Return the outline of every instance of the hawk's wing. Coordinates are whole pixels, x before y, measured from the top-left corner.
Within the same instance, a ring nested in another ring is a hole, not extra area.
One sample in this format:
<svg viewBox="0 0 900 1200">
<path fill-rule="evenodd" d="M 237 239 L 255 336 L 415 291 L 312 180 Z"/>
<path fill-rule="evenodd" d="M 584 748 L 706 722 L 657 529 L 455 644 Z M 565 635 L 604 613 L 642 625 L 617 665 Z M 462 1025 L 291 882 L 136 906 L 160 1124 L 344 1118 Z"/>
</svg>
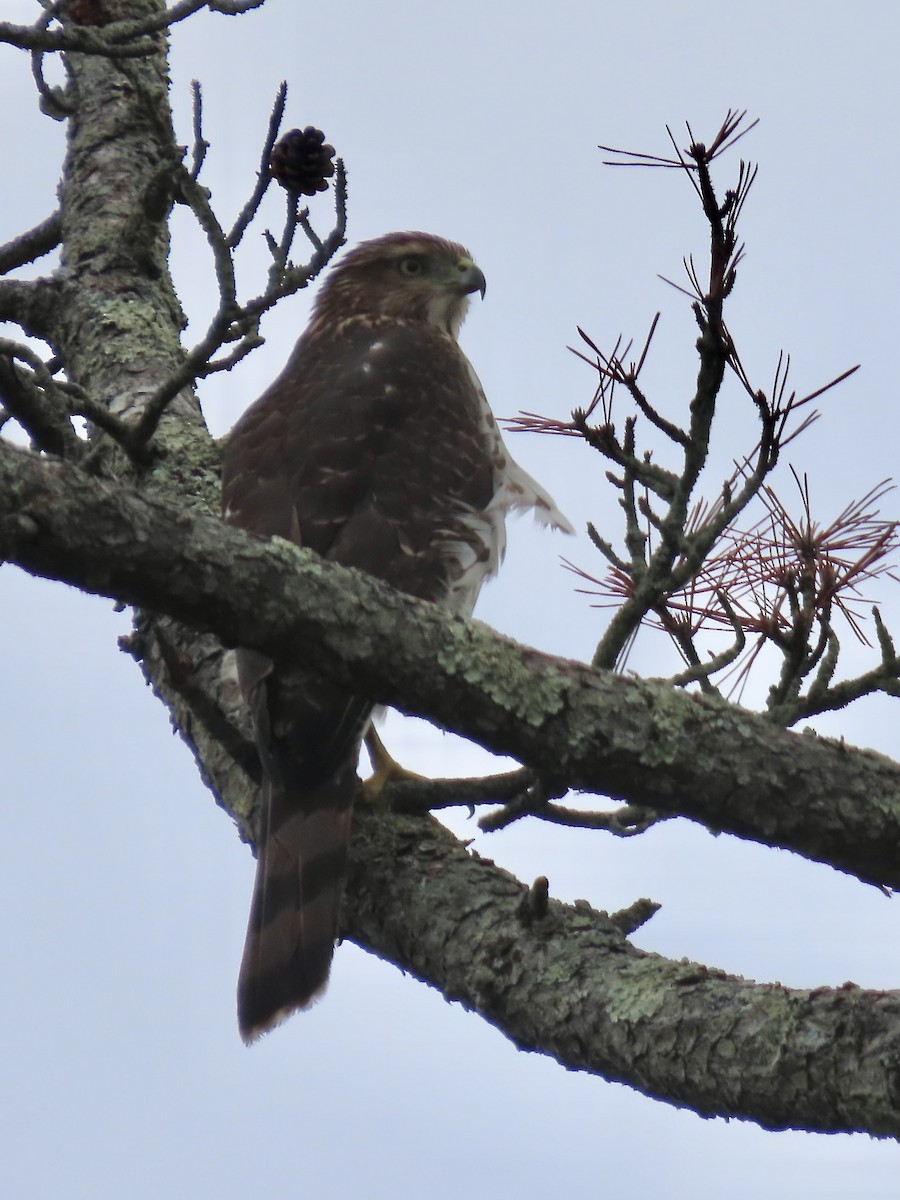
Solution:
<svg viewBox="0 0 900 1200">
<path fill-rule="evenodd" d="M 450 336 L 427 325 L 360 319 L 301 340 L 282 375 L 236 425 L 226 447 L 223 475 L 224 514 L 231 523 L 262 535 L 284 537 L 342 564 L 357 567 L 418 598 L 451 602 L 463 579 L 470 597 L 501 551 L 503 511 L 490 512 L 503 473 L 502 444 L 486 421 L 484 400 L 465 357 Z M 371 703 L 301 671 L 279 672 L 259 653 L 243 651 L 238 655 L 242 685 L 253 712 L 265 778 L 266 814 L 258 848 L 257 876 L 239 987 L 239 1021 L 244 1038 L 251 1040 L 295 1008 L 309 1004 L 326 981 L 335 936 L 360 741 L 370 715 Z"/>
<path fill-rule="evenodd" d="M 239 526 L 269 536 L 277 535 L 312 549 L 329 560 L 358 567 L 421 599 L 441 600 L 456 541 L 489 506 L 496 488 L 496 466 L 486 434 L 482 399 L 464 355 L 450 337 L 426 326 L 358 321 L 341 335 L 302 339 L 283 374 L 237 424 L 228 442 L 223 482 L 226 518 Z"/>
</svg>

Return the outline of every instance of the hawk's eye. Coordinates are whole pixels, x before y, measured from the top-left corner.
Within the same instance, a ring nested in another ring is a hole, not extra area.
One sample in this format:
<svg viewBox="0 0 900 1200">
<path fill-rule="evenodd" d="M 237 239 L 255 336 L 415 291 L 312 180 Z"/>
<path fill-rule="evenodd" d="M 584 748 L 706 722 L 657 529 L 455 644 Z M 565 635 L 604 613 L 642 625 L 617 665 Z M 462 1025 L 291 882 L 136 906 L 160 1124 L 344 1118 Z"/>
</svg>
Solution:
<svg viewBox="0 0 900 1200">
<path fill-rule="evenodd" d="M 408 256 L 399 260 L 398 267 L 400 273 L 406 276 L 411 277 L 423 274 L 425 269 L 423 260 L 418 256 Z"/>
</svg>

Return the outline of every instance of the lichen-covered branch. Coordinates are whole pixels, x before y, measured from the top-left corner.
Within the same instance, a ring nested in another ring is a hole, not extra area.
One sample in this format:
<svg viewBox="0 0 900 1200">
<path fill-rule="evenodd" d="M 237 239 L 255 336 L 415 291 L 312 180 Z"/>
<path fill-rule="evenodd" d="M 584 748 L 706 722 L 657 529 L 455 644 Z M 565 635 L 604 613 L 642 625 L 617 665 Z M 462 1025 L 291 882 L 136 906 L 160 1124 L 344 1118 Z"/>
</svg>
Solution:
<svg viewBox="0 0 900 1200">
<path fill-rule="evenodd" d="M 710 828 L 794 850 L 878 885 L 900 887 L 900 766 L 878 755 L 775 728 L 766 720 L 714 698 L 689 695 L 663 684 L 625 678 L 529 650 L 487 629 L 401 595 L 359 573 L 347 571 L 281 542 L 267 544 L 171 502 L 95 480 L 75 468 L 45 463 L 14 449 L 0 448 L 0 555 L 26 570 L 169 615 L 202 630 L 213 630 L 228 644 L 252 645 L 278 659 L 292 658 L 302 646 L 304 661 L 382 702 L 431 719 L 571 787 L 699 821 Z"/>
<path fill-rule="evenodd" d="M 676 962 L 638 950 L 628 942 L 614 920 L 583 905 L 568 907 L 551 900 L 545 917 L 528 919 L 527 886 L 468 851 L 434 820 L 357 812 L 345 920 L 349 936 L 486 1018 L 522 1049 L 547 1053 L 570 1069 L 590 1071 L 704 1115 L 747 1117 L 770 1129 L 798 1128 L 832 1132 L 864 1129 L 878 1136 L 900 1137 L 900 993 L 863 990 L 854 985 L 810 991 L 753 983 L 686 961 Z"/>
<path fill-rule="evenodd" d="M 0 275 L 32 262 L 53 250 L 60 243 L 61 233 L 61 217 L 58 211 L 33 228 L 18 236 L 0 247 Z"/>
<path fill-rule="evenodd" d="M 16 324 L 26 333 L 34 337 L 53 343 L 59 299 L 59 290 L 54 282 L 48 279 L 26 280 L 2 279 L 0 283 L 0 321 Z"/>
</svg>

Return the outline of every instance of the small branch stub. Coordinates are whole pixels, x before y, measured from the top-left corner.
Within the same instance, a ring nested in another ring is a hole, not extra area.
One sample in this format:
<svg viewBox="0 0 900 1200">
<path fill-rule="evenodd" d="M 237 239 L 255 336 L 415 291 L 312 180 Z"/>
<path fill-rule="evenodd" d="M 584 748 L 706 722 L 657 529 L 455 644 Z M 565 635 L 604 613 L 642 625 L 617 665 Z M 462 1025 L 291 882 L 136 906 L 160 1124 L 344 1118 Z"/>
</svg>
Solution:
<svg viewBox="0 0 900 1200">
<path fill-rule="evenodd" d="M 549 904 L 549 881 L 544 875 L 536 878 L 530 888 L 523 895 L 519 905 L 519 917 L 525 925 L 547 917 Z"/>
</svg>

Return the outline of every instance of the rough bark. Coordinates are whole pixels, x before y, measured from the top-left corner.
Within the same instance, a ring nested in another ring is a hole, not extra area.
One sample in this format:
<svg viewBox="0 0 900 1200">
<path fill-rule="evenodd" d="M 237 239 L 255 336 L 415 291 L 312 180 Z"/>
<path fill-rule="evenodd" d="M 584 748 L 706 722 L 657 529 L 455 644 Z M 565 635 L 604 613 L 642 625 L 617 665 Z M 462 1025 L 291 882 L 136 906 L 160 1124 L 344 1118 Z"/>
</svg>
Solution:
<svg viewBox="0 0 900 1200">
<path fill-rule="evenodd" d="M 864 1129 L 878 1136 L 900 1135 L 900 992 L 865 991 L 853 985 L 810 991 L 749 982 L 684 960 L 678 963 L 637 949 L 626 940 L 614 920 L 583 905 L 570 907 L 551 901 L 546 917 L 534 919 L 525 900 L 527 889 L 509 874 L 467 852 L 436 820 L 357 812 L 353 846 L 348 923 L 351 937 L 429 983 L 439 980 L 443 994 L 480 1013 L 523 1049 L 545 1052 L 570 1069 L 588 1070 L 704 1115 L 749 1117 L 768 1129 L 800 1128 L 828 1132 Z"/>
</svg>

